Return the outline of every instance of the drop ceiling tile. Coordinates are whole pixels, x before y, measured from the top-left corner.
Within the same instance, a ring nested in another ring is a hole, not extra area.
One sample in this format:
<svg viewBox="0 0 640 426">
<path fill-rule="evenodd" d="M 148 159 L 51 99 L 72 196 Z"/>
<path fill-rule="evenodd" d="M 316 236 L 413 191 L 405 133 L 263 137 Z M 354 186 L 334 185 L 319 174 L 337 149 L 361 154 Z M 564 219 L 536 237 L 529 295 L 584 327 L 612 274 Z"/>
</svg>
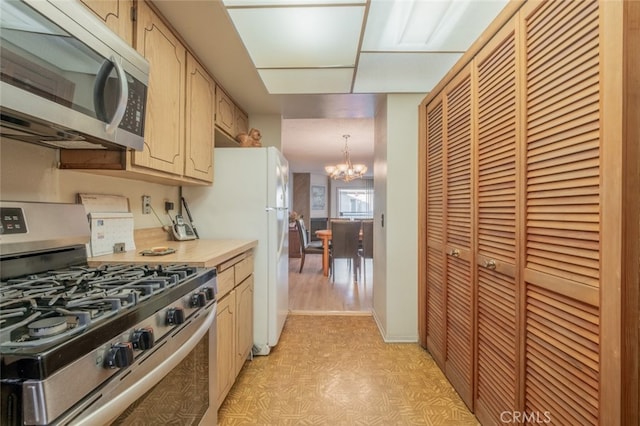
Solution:
<svg viewBox="0 0 640 426">
<path fill-rule="evenodd" d="M 256 68 L 299 68 L 322 67 L 349 67 L 355 64 L 365 6 L 315 7 L 245 8 L 228 9 L 229 14 Z"/>
<path fill-rule="evenodd" d="M 450 1 L 434 0 L 400 1 L 372 0 L 367 20 L 367 26 L 364 36 L 362 50 L 367 51 L 435 51 L 446 52 L 467 50 L 509 1 L 507 0 L 462 0 Z"/>
<path fill-rule="evenodd" d="M 402 52 L 398 53 L 361 53 L 354 85 L 354 93 L 427 93 L 441 80 L 462 55 L 461 53 L 413 53 Z"/>
<path fill-rule="evenodd" d="M 345 93 L 349 93 L 353 76 L 353 68 L 341 68 L 337 69 L 263 69 L 258 71 L 269 93 L 274 94 L 293 94 Z"/>
<path fill-rule="evenodd" d="M 223 0 L 223 2 L 226 7 L 249 6 L 256 6 L 260 7 L 271 6 L 300 5 L 312 5 L 320 3 L 318 0 Z M 362 4 L 366 3 L 366 0 L 321 0 L 321 3 L 325 5 L 330 4 Z"/>
</svg>

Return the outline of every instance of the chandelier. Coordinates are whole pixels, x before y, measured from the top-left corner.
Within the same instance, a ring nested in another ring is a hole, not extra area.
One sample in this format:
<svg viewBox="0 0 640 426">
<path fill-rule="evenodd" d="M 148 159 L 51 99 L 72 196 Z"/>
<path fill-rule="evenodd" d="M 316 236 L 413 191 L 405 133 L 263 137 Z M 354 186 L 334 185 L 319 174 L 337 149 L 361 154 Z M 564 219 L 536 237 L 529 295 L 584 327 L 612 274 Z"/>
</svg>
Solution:
<svg viewBox="0 0 640 426">
<path fill-rule="evenodd" d="M 362 178 L 367 171 L 367 167 L 363 164 L 352 164 L 350 157 L 348 146 L 348 138 L 351 136 L 347 134 L 342 136 L 345 138 L 345 146 L 343 151 L 344 155 L 344 162 L 336 165 L 325 166 L 325 170 L 331 178 L 338 180 L 339 179 L 348 182 L 355 179 Z"/>
</svg>

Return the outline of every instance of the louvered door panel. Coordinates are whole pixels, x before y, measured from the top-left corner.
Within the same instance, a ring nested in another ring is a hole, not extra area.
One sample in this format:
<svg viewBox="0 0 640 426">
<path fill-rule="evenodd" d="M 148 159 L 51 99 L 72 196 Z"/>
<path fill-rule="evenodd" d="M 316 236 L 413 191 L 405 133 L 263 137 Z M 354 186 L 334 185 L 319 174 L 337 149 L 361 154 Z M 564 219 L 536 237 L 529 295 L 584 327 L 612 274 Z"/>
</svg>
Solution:
<svg viewBox="0 0 640 426">
<path fill-rule="evenodd" d="M 527 85 L 527 216 L 526 267 L 540 272 L 594 286 L 599 286 L 600 237 L 599 232 L 600 193 L 599 104 L 598 9 L 597 1 L 582 2 L 546 2 L 526 18 L 525 25 L 527 41 L 526 62 L 528 78 Z"/>
<path fill-rule="evenodd" d="M 428 288 L 427 309 L 427 347 L 434 358 L 441 366 L 444 365 L 445 337 L 444 316 L 444 275 L 441 250 L 428 247 L 427 252 L 427 263 L 428 277 L 427 284 Z"/>
<path fill-rule="evenodd" d="M 477 328 L 478 340 L 477 356 L 478 360 L 476 407 L 476 415 L 483 423 L 498 424 L 501 412 L 515 409 L 517 375 L 516 334 L 516 292 L 514 280 L 499 273 L 480 268 L 478 272 L 478 324 Z"/>
<path fill-rule="evenodd" d="M 477 67 L 478 91 L 477 206 L 477 284 L 478 288 L 477 367 L 476 415 L 484 424 L 501 424 L 500 413 L 517 409 L 518 373 L 517 293 L 516 278 L 516 222 L 517 218 L 516 161 L 516 122 L 517 118 L 516 75 L 516 46 L 514 25 L 505 28 L 478 58 Z M 492 270 L 484 266 L 495 265 Z"/>
<path fill-rule="evenodd" d="M 446 215 L 445 228 L 446 232 L 445 251 L 447 257 L 446 278 L 446 349 L 445 374 L 468 406 L 473 408 L 473 327 L 471 259 L 471 84 L 469 71 L 454 81 L 451 89 L 446 91 L 446 130 L 445 135 L 446 151 Z"/>
<path fill-rule="evenodd" d="M 516 111 L 515 84 L 515 39 L 513 34 L 478 66 L 479 90 L 478 123 L 478 253 L 486 257 L 514 264 L 516 251 L 515 244 L 516 195 L 515 189 L 516 161 L 515 153 Z"/>
<path fill-rule="evenodd" d="M 526 410 L 530 412 L 549 412 L 554 424 L 576 424 L 585 425 L 598 423 L 599 365 L 599 313 L 598 308 L 528 283 L 526 310 Z"/>
<path fill-rule="evenodd" d="M 470 250 L 471 230 L 471 165 L 470 161 L 471 147 L 471 95 L 470 78 L 468 74 L 453 90 L 446 95 L 447 107 L 447 199 L 446 207 L 447 215 L 446 244 L 462 249 Z"/>
<path fill-rule="evenodd" d="M 443 243 L 444 235 L 443 225 L 444 221 L 444 210 L 443 191 L 444 185 L 443 174 L 443 104 L 440 100 L 433 108 L 427 111 L 427 225 L 427 347 L 438 364 L 444 365 L 446 339 L 445 322 L 444 253 L 444 247 Z"/>
<path fill-rule="evenodd" d="M 526 88 L 527 107 L 526 124 L 526 264 L 525 399 L 526 409 L 549 411 L 554 424 L 599 424 L 600 352 L 599 288 L 600 284 L 600 179 L 600 118 L 599 5 L 594 1 L 578 2 L 547 2 L 530 5 L 523 10 L 523 26 L 526 37 L 525 65 L 528 77 Z"/>
<path fill-rule="evenodd" d="M 441 101 L 434 109 L 428 112 L 427 117 L 428 146 L 427 147 L 427 213 L 427 239 L 433 243 L 442 243 L 443 239 L 443 155 L 442 151 L 443 137 L 443 107 Z"/>
</svg>

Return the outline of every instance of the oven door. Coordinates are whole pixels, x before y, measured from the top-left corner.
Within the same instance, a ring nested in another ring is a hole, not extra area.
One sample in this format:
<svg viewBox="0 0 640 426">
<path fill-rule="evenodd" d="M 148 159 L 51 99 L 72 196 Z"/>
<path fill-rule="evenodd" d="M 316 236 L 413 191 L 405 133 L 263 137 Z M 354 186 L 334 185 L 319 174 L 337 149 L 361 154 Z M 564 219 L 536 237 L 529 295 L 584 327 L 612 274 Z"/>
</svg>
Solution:
<svg viewBox="0 0 640 426">
<path fill-rule="evenodd" d="M 198 425 L 206 418 L 206 424 L 217 424 L 216 395 L 216 326 L 217 304 L 214 303 L 189 319 L 191 323 L 169 339 L 148 357 L 135 363 L 135 367 L 118 380 L 114 381 L 84 402 L 82 411 L 71 414 L 60 424 L 80 425 L 163 424 Z"/>
</svg>

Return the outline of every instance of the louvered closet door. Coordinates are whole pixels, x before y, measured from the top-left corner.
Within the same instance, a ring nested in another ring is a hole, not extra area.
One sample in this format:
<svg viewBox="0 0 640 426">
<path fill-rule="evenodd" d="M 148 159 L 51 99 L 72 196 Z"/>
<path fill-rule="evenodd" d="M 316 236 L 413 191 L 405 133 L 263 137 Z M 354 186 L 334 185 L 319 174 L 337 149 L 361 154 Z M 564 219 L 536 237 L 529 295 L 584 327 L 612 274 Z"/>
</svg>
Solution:
<svg viewBox="0 0 640 426">
<path fill-rule="evenodd" d="M 476 59 L 478 92 L 477 197 L 477 361 L 476 415 L 483 424 L 501 424 L 501 412 L 517 410 L 518 340 L 517 325 L 518 293 L 516 284 L 517 234 L 517 170 L 516 166 L 517 144 L 517 122 L 518 110 L 516 91 L 516 41 L 514 24 L 508 24 L 479 54 Z"/>
<path fill-rule="evenodd" d="M 469 69 L 453 82 L 450 89 L 445 89 L 445 100 L 447 108 L 445 156 L 446 231 L 445 235 L 446 273 L 446 307 L 445 311 L 446 323 L 446 341 L 445 374 L 468 406 L 473 408 L 473 330 L 471 248 L 471 138 L 472 134 L 471 119 L 471 81 Z"/>
<path fill-rule="evenodd" d="M 523 10 L 523 28 L 526 38 L 527 106 L 526 129 L 526 267 L 525 271 L 526 301 L 526 368 L 525 401 L 527 411 L 547 411 L 554 424 L 597 424 L 605 419 L 599 419 L 599 286 L 600 206 L 599 49 L 599 4 L 594 1 L 555 1 L 527 5 Z"/>
<path fill-rule="evenodd" d="M 437 363 L 444 369 L 445 341 L 446 337 L 445 322 L 445 297 L 443 252 L 444 254 L 443 233 L 444 213 L 443 202 L 443 103 L 440 99 L 427 109 L 427 256 L 427 348 Z"/>
</svg>

